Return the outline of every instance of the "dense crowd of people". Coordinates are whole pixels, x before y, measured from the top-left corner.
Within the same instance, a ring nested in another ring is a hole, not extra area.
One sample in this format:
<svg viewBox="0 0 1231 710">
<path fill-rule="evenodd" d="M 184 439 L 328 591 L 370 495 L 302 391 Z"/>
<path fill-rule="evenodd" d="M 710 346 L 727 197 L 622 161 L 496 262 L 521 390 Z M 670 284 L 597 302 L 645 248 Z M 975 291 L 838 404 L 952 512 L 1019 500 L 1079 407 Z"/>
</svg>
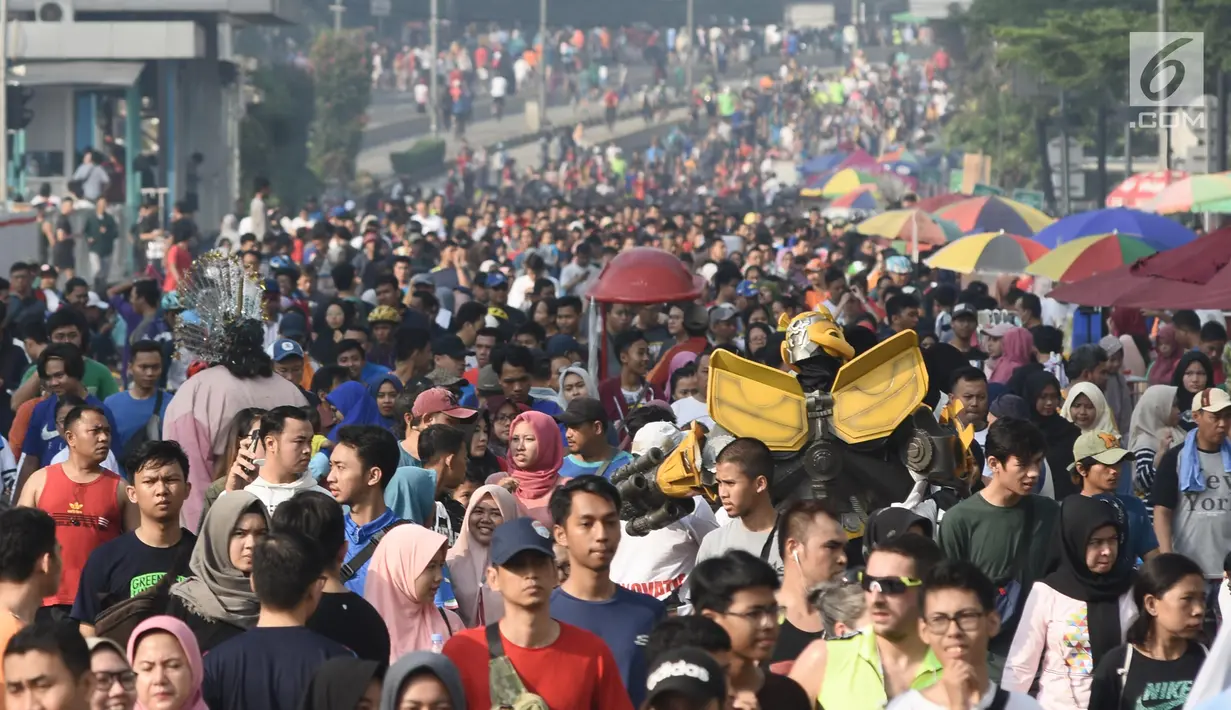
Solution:
<svg viewBox="0 0 1231 710">
<path fill-rule="evenodd" d="M 5 386 L 0 538 L 0 619 L 5 707 L 55 710 L 373 708 L 921 709 L 1100 710 L 1228 704 L 1222 680 L 1201 679 L 1231 665 L 1231 635 L 1217 632 L 1230 602 L 1231 522 L 1225 511 L 1231 462 L 1226 325 L 1220 312 L 1089 312 L 1048 299 L 1045 284 L 1003 279 L 990 284 L 935 271 L 766 185 L 769 157 L 802 160 L 834 141 L 874 152 L 935 130 L 947 90 L 932 66 L 869 67 L 857 58 L 841 77 L 785 70 L 637 156 L 565 146 L 522 180 L 492 183 L 471 165 L 463 189 L 280 215 L 266 206 L 276 186 L 258 179 L 249 215 L 205 246 L 184 203 L 164 235 L 155 218 L 133 233 L 164 248 L 146 253 L 141 277 L 105 289 L 47 265 L 15 264 L 5 284 L 0 369 Z M 710 362 L 718 351 L 792 373 L 783 333 L 793 316 L 819 313 L 856 355 L 911 331 L 928 373 L 927 407 L 960 401 L 959 422 L 973 431 L 967 483 L 954 489 L 920 480 L 900 504 L 852 516 L 833 501 L 782 499 L 774 485 L 776 453 L 755 437 L 736 437 L 715 454 L 712 497 L 697 495 L 690 514 L 641 536 L 630 530 L 612 474 L 657 450 L 673 450 L 695 423 L 711 429 Z M 604 265 L 645 246 L 676 256 L 705 285 L 696 300 L 633 306 L 590 301 Z M 229 263 L 260 285 L 260 317 L 229 319 L 206 339 L 198 336 L 211 317 L 197 280 Z"/>
</svg>

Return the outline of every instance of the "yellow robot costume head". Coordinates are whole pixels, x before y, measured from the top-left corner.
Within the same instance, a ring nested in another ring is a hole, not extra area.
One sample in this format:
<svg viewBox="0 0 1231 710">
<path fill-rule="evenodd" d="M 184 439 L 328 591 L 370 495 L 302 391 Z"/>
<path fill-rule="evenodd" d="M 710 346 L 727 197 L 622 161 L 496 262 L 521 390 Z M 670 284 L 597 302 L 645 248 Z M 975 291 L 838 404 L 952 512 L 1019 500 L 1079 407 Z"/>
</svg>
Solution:
<svg viewBox="0 0 1231 710">
<path fill-rule="evenodd" d="M 802 313 L 791 319 L 784 313 L 779 322 L 779 328 L 785 330 L 785 336 L 781 346 L 782 359 L 798 372 L 798 364 L 822 352 L 842 362 L 848 361 L 854 357 L 854 349 L 845 339 L 842 331 L 827 308 L 821 307 L 816 310 Z"/>
</svg>

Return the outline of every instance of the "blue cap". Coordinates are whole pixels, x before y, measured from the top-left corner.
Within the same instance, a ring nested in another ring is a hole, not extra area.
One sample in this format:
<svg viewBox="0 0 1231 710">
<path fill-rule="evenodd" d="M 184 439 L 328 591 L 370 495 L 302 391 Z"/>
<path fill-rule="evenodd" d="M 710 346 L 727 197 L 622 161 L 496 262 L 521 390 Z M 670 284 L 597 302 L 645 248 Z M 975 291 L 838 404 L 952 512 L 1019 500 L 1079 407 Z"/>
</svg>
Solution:
<svg viewBox="0 0 1231 710">
<path fill-rule="evenodd" d="M 522 552 L 531 551 L 554 558 L 554 549 L 551 534 L 545 525 L 529 517 L 522 517 L 503 523 L 495 528 L 489 550 L 491 563 L 499 567 L 508 563 L 513 557 Z"/>
<path fill-rule="evenodd" d="M 485 280 L 485 284 L 487 288 L 494 288 L 498 286 L 506 285 L 508 281 L 507 277 L 502 272 L 496 271 L 488 273 Z"/>
<path fill-rule="evenodd" d="M 276 255 L 270 259 L 270 267 L 273 269 L 282 269 L 291 268 L 293 264 L 290 258 L 285 255 Z"/>
<path fill-rule="evenodd" d="M 548 338 L 546 342 L 546 354 L 552 358 L 565 356 L 569 353 L 580 353 L 584 354 L 586 351 L 574 337 L 564 334 L 558 334 Z"/>
<path fill-rule="evenodd" d="M 288 339 L 279 339 L 272 345 L 272 358 L 275 362 L 279 362 L 288 357 L 304 357 L 304 352 L 302 348 L 296 341 Z"/>
<path fill-rule="evenodd" d="M 307 327 L 307 321 L 305 316 L 299 311 L 293 309 L 284 313 L 281 318 L 278 325 L 278 330 L 279 334 L 287 338 L 296 339 L 302 338 L 306 333 Z"/>
<path fill-rule="evenodd" d="M 330 211 L 330 216 L 334 218 L 339 218 L 343 217 L 347 215 L 347 209 L 343 206 L 339 205 L 334 207 Z"/>
<path fill-rule="evenodd" d="M 264 288 L 266 295 L 276 296 L 280 296 L 280 286 L 277 279 L 271 278 L 264 279 Z"/>
<path fill-rule="evenodd" d="M 737 295 L 744 297 L 754 297 L 758 295 L 758 290 L 756 284 L 750 280 L 743 280 L 737 285 L 736 289 Z"/>
</svg>

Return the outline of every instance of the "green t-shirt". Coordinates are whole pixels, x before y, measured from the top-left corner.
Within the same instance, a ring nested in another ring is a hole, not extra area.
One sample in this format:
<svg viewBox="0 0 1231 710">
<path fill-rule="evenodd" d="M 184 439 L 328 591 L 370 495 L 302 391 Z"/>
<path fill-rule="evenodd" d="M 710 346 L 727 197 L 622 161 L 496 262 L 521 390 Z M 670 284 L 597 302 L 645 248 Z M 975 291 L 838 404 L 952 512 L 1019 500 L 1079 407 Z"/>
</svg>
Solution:
<svg viewBox="0 0 1231 710">
<path fill-rule="evenodd" d="M 89 393 L 100 400 L 104 400 L 111 395 L 117 393 L 119 389 L 116 379 L 109 369 L 101 363 L 89 358 L 84 359 L 84 375 L 82 383 Z M 22 376 L 23 383 L 37 373 L 37 365 L 32 363 Z"/>
</svg>

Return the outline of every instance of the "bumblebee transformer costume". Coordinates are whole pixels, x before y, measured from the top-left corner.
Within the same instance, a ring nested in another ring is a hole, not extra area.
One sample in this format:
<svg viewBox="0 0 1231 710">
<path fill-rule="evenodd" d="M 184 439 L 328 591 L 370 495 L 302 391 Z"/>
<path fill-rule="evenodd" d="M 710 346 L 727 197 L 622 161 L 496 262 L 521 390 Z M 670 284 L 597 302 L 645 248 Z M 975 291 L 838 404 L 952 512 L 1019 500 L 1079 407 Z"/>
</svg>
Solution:
<svg viewBox="0 0 1231 710">
<path fill-rule="evenodd" d="M 929 381 L 915 332 L 902 331 L 857 357 L 830 313 L 823 308 L 780 321 L 786 332 L 781 354 L 796 376 L 748 360 L 723 350 L 712 353 L 708 386 L 708 410 L 716 425 L 712 431 L 695 421 L 682 442 L 670 453 L 655 449 L 611 474 L 624 502 L 621 514 L 631 534 L 642 535 L 671 523 L 692 512 L 697 493 L 716 501 L 715 459 L 724 447 L 739 436 L 763 440 L 775 457 L 774 471 L 767 472 L 772 500 L 779 508 L 796 499 L 827 499 L 840 513 L 849 537 L 861 536 L 868 512 L 906 499 L 919 479 L 967 493 L 974 466 L 968 450 L 974 430 L 958 423 L 956 401 L 938 416 L 923 404 Z"/>
</svg>

